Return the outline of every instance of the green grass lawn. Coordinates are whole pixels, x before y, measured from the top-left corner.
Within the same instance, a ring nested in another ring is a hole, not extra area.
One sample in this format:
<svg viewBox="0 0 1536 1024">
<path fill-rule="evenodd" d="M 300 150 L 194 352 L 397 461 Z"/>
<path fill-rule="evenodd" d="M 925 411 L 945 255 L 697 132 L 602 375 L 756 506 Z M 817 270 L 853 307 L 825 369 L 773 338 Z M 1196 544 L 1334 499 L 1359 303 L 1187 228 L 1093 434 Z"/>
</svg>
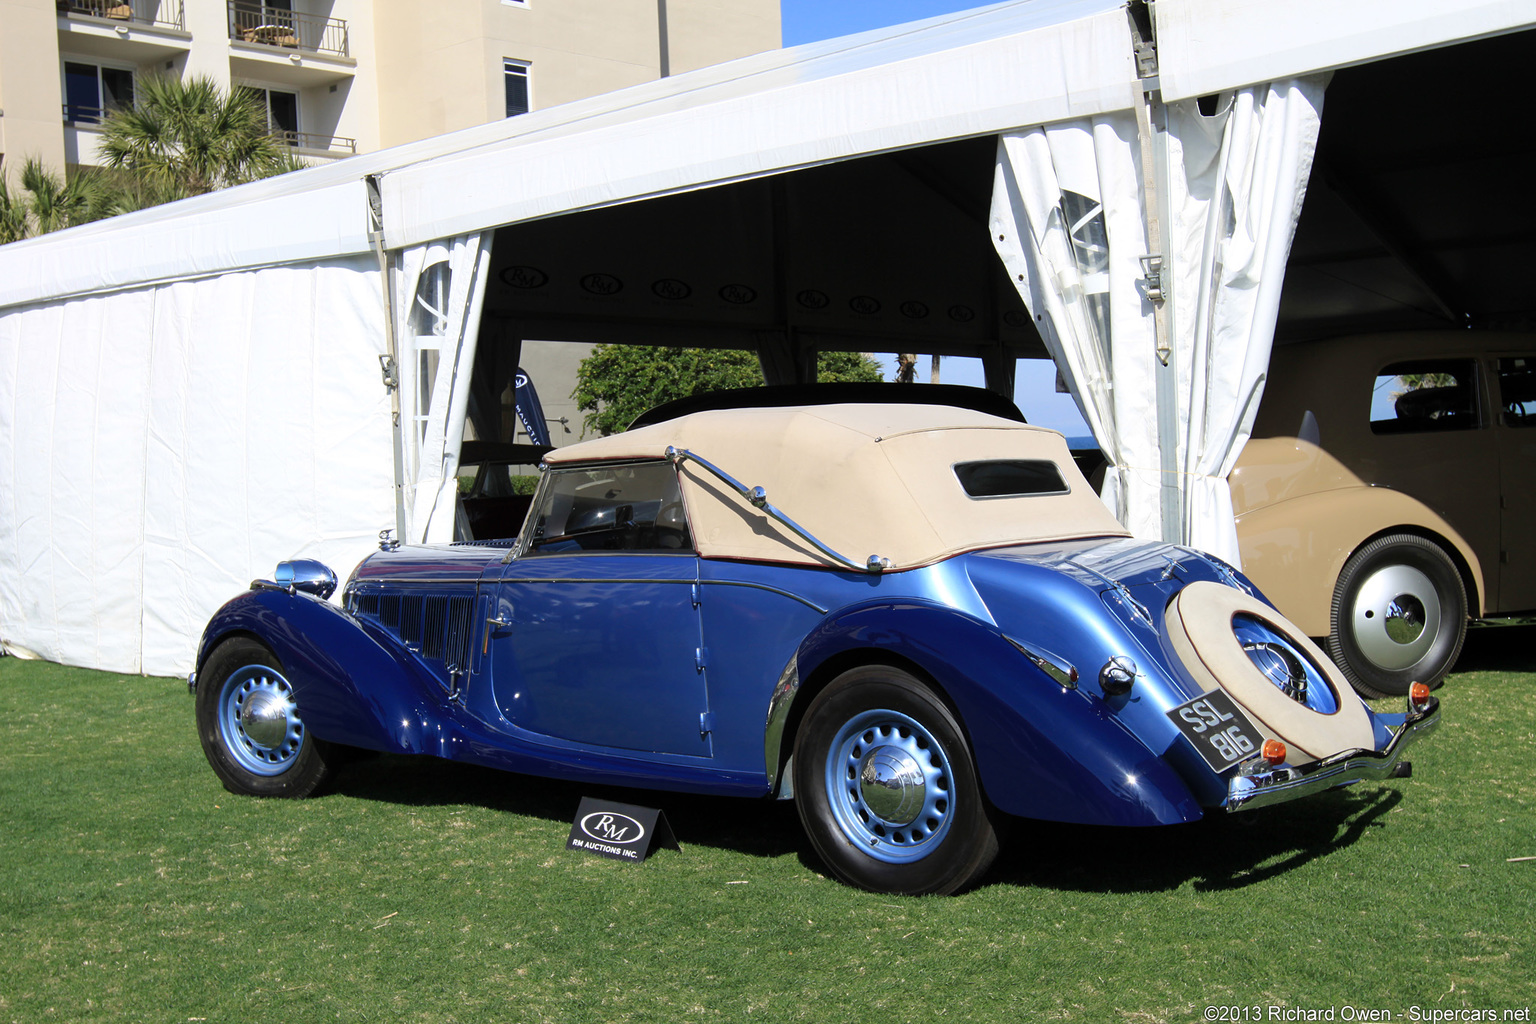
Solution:
<svg viewBox="0 0 1536 1024">
<path fill-rule="evenodd" d="M 1414 752 L 1415 778 L 1177 828 L 1120 830 L 1021 823 L 985 886 L 956 898 L 898 898 L 861 893 L 824 878 L 789 805 L 576 787 L 425 759 L 384 757 L 349 767 L 328 796 L 297 802 L 236 797 L 221 789 L 198 748 L 185 684 L 0 659 L 0 1021 L 226 1021 L 1031 1021 L 1137 1022 L 1205 1020 L 1208 1005 L 1240 1006 L 1236 1020 L 1287 1019 L 1268 1010 L 1382 1009 L 1404 1021 L 1466 1008 L 1518 1011 L 1536 1005 L 1536 860 L 1536 820 L 1536 631 L 1526 627 L 1473 633 L 1459 670 L 1441 691 L 1446 723 Z M 683 846 L 633 866 L 564 850 L 571 817 L 585 792 L 664 808 Z"/>
</svg>

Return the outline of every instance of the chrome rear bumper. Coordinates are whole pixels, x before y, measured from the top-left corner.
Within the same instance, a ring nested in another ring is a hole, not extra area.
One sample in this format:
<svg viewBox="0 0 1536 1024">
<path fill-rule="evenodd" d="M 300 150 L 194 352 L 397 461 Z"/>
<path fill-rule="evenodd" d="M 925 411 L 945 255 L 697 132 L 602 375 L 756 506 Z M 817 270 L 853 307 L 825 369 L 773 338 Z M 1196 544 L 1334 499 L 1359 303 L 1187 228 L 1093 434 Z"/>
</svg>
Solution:
<svg viewBox="0 0 1536 1024">
<path fill-rule="evenodd" d="M 1297 767 L 1283 767 L 1248 776 L 1235 776 L 1230 780 L 1228 795 L 1222 807 L 1229 812 L 1257 808 L 1295 799 L 1328 789 L 1361 781 L 1380 780 L 1395 776 L 1407 747 L 1439 726 L 1440 708 L 1438 699 L 1431 697 L 1423 711 L 1410 711 L 1382 751 L 1349 750 Z"/>
</svg>

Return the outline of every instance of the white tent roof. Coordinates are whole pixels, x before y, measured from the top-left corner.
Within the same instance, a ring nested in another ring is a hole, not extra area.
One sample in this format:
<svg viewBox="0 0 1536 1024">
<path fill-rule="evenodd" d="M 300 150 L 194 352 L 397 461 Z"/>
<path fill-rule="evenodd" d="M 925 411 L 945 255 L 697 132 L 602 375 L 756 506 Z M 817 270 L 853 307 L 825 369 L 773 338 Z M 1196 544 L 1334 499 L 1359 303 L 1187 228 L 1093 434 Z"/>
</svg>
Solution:
<svg viewBox="0 0 1536 1024">
<path fill-rule="evenodd" d="M 1536 21 L 1536 5 L 1529 0 L 1353 0 L 1347 3 L 1325 0 L 1155 0 L 1156 31 L 1163 97 L 1168 102 L 1215 93 L 1255 83 L 1334 69 L 1507 32 Z M 1435 83 L 1404 82 L 1405 89 L 1434 88 Z"/>
<path fill-rule="evenodd" d="M 667 79 L 0 248 L 0 307 L 256 267 L 367 252 L 366 175 L 382 175 L 386 242 L 393 248 L 470 231 L 853 157 L 1127 108 L 1135 98 L 1135 72 L 1124 0 L 1016 0 L 971 11 L 750 57 Z M 1342 7 L 1327 0 L 1157 0 L 1156 11 L 1163 87 L 1173 99 L 1506 31 L 1536 21 L 1534 0 L 1464 0 L 1451 10 L 1438 0 L 1361 0 Z"/>
</svg>

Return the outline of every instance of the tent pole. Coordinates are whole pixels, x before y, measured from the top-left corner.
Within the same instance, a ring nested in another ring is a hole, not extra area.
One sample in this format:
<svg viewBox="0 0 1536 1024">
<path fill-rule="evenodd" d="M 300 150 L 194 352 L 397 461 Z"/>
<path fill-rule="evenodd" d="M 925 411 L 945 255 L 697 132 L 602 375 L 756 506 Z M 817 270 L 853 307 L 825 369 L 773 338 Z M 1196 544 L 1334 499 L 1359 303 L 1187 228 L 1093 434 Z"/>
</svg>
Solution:
<svg viewBox="0 0 1536 1024">
<path fill-rule="evenodd" d="M 1174 280 L 1173 261 L 1164 242 L 1172 223 L 1169 157 L 1167 139 L 1167 110 L 1161 98 L 1152 14 L 1147 3 L 1133 3 L 1128 7 L 1142 98 L 1136 109 L 1140 146 L 1149 255 L 1142 257 L 1147 297 L 1153 305 L 1155 354 L 1154 371 L 1160 472 L 1160 539 L 1170 543 L 1183 543 L 1185 539 L 1183 490 L 1178 457 L 1178 365 L 1174 350 L 1175 329 L 1174 307 L 1170 300 Z"/>
<path fill-rule="evenodd" d="M 401 419 L 401 405 L 399 386 L 397 338 L 394 321 L 394 295 L 389 253 L 386 247 L 382 221 L 382 203 L 379 176 L 370 174 L 366 179 L 369 204 L 370 228 L 368 236 L 379 263 L 386 339 L 385 355 L 380 358 L 383 382 L 390 396 L 393 448 L 396 524 L 394 536 L 400 542 L 406 537 L 406 514 L 404 496 L 404 443 Z"/>
</svg>

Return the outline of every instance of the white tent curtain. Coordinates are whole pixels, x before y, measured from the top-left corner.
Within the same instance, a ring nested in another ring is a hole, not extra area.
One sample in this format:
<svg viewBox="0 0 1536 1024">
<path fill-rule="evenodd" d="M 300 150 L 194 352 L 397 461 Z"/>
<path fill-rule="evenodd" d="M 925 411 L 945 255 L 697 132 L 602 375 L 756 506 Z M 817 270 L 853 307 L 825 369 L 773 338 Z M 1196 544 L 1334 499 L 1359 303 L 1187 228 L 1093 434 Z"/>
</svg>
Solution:
<svg viewBox="0 0 1536 1024">
<path fill-rule="evenodd" d="M 393 294 L 404 444 L 404 488 L 407 540 L 415 544 L 452 541 L 457 467 L 470 388 L 469 371 L 474 364 L 479 322 L 489 265 L 492 232 L 482 232 L 404 249 L 395 261 Z"/>
<path fill-rule="evenodd" d="M 1223 96 L 1210 117 L 1191 99 L 1167 107 L 1168 172 L 1159 186 L 1168 189 L 1172 220 L 1165 227 L 1172 352 L 1177 378 L 1176 461 L 1184 520 L 1165 530 L 1161 505 L 1162 470 L 1155 381 L 1156 335 L 1140 259 L 1148 250 L 1140 146 L 1134 115 L 1129 110 L 1002 135 L 999 141 L 991 220 L 995 245 L 1109 463 L 1102 498 L 1137 537 L 1156 539 L 1171 535 L 1237 564 L 1239 556 L 1226 478 L 1251 428 L 1268 363 L 1284 267 L 1315 149 L 1324 81 L 1318 77 L 1259 85 Z"/>
<path fill-rule="evenodd" d="M 388 398 L 376 376 L 383 335 L 363 328 L 381 309 L 380 274 L 369 256 L 354 256 L 134 289 L 0 312 L 0 532 L 0 634 L 9 650 L 88 668 L 170 675 L 190 669 L 198 637 L 214 610 L 287 557 L 317 557 L 344 576 L 373 547 L 378 530 L 392 520 Z"/>
<path fill-rule="evenodd" d="M 992 206 L 993 240 L 1046 345 L 1109 462 L 1101 497 L 1117 518 L 1138 536 L 1156 536 L 1159 480 L 1154 397 L 1151 387 L 1124 386 L 1124 381 L 1150 381 L 1154 346 L 1151 308 L 1138 288 L 1142 276 L 1137 258 L 1147 250 L 1140 202 L 1139 155 L 1134 115 L 1125 111 L 1002 135 L 999 142 Z"/>
<path fill-rule="evenodd" d="M 1230 95 L 1215 116 L 1203 117 L 1192 99 L 1173 105 L 1168 112 L 1177 254 L 1188 253 L 1188 259 L 1174 261 L 1175 351 L 1179 359 L 1180 427 L 1179 463 L 1183 474 L 1184 541 L 1240 565 L 1228 477 L 1252 429 L 1269 363 L 1285 265 L 1301 209 L 1315 151 L 1326 78 L 1318 76 L 1250 87 Z"/>
</svg>

